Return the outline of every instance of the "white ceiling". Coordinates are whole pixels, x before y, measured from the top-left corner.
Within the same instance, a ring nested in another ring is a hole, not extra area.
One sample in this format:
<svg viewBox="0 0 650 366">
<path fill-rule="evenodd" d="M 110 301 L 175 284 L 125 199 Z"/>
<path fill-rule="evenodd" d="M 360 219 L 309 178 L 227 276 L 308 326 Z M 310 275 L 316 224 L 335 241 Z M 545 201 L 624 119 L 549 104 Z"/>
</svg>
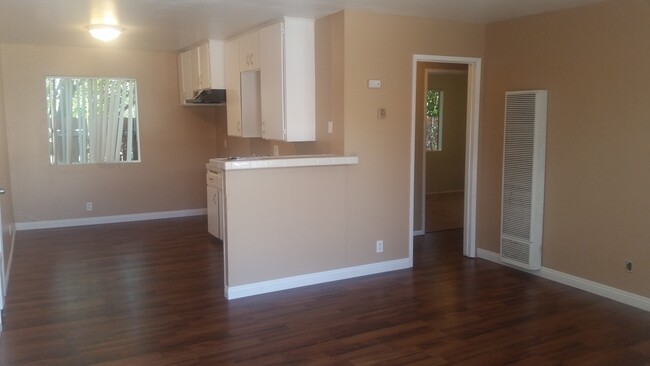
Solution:
<svg viewBox="0 0 650 366">
<path fill-rule="evenodd" d="M 207 38 L 225 39 L 284 15 L 317 18 L 345 9 L 357 9 L 375 12 L 424 17 L 485 24 L 505 19 L 595 3 L 603 0 L 0 0 L 0 42 L 74 46 L 96 46 L 175 51 Z M 126 30 L 120 38 L 106 45 L 89 37 L 84 27 L 91 23 L 104 23 L 101 19 L 112 16 Z"/>
</svg>

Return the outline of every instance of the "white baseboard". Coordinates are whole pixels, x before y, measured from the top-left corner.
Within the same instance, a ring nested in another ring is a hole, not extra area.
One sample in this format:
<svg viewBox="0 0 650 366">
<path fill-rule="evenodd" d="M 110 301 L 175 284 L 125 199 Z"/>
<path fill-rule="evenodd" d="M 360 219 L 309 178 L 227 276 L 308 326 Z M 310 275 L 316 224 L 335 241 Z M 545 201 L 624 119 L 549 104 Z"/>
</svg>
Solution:
<svg viewBox="0 0 650 366">
<path fill-rule="evenodd" d="M 5 294 L 2 295 L 6 295 L 9 282 L 9 278 L 11 273 L 11 269 L 13 261 L 13 257 L 15 242 L 16 232 L 14 229 L 12 237 L 11 238 L 11 243 L 9 253 L 9 257 L 8 261 L 4 280 L 5 280 L 4 288 Z"/>
<path fill-rule="evenodd" d="M 412 267 L 408 258 L 402 259 L 370 264 L 327 271 L 278 279 L 231 287 L 226 286 L 225 291 L 226 298 L 229 300 L 256 295 L 278 291 L 301 287 L 346 279 L 380 273 L 404 269 Z"/>
<path fill-rule="evenodd" d="M 424 229 L 420 229 L 422 230 L 413 231 L 413 235 L 416 236 L 421 236 L 425 235 L 425 231 Z"/>
<path fill-rule="evenodd" d="M 500 261 L 500 255 L 501 254 L 490 251 L 479 248 L 477 248 L 477 257 L 483 259 L 500 264 L 504 265 L 508 265 Z"/>
<path fill-rule="evenodd" d="M 426 192 L 425 195 L 446 194 L 455 193 L 461 193 L 465 191 L 462 189 L 458 189 L 460 190 L 452 190 L 436 192 Z"/>
<path fill-rule="evenodd" d="M 207 215 L 207 208 L 200 209 L 180 210 L 133 214 L 81 218 L 58 220 L 24 222 L 16 223 L 15 226 L 16 231 L 27 230 L 65 227 L 80 226 L 115 223 L 161 219 L 172 218 Z"/>
<path fill-rule="evenodd" d="M 576 288 L 625 304 L 650 312 L 650 298 L 645 297 L 609 286 L 565 273 L 552 269 L 544 267 L 538 271 L 528 271 L 518 267 L 509 265 L 501 261 L 499 254 L 479 248 L 477 251 L 477 256 L 483 259 L 523 271 L 528 273 Z"/>
</svg>

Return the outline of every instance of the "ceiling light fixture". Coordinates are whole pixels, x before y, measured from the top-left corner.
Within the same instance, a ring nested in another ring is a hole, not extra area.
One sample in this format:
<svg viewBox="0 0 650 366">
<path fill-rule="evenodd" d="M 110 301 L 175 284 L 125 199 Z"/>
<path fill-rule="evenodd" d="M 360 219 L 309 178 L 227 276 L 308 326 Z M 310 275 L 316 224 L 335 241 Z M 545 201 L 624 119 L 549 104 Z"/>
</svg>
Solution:
<svg viewBox="0 0 650 366">
<path fill-rule="evenodd" d="M 91 24 L 87 28 L 91 36 L 104 42 L 108 42 L 117 38 L 122 32 L 124 28 L 116 25 L 104 24 Z"/>
</svg>

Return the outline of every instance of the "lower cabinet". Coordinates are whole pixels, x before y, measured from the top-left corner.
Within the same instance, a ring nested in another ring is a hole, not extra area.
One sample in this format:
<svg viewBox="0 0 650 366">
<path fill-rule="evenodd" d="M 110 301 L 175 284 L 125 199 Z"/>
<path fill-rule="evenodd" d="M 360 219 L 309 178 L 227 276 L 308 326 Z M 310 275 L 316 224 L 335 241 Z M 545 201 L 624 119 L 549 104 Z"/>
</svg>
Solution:
<svg viewBox="0 0 650 366">
<path fill-rule="evenodd" d="M 223 210 L 224 206 L 223 189 L 223 174 L 220 172 L 215 172 L 209 171 L 207 174 L 207 205 L 208 227 L 208 232 L 219 239 L 223 239 L 224 233 L 224 214 Z"/>
</svg>

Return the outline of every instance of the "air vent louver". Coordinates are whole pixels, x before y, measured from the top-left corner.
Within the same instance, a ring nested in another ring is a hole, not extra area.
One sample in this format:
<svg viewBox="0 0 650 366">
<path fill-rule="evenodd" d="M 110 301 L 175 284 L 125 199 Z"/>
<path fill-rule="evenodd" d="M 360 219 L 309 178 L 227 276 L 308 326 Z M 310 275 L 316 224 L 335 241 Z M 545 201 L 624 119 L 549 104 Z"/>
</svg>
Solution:
<svg viewBox="0 0 650 366">
<path fill-rule="evenodd" d="M 501 259 L 505 262 L 525 268 L 535 270 L 541 268 L 541 248 L 543 221 L 544 187 L 546 125 L 546 109 L 547 91 L 542 91 L 506 92 L 503 182 L 501 239 Z"/>
</svg>

